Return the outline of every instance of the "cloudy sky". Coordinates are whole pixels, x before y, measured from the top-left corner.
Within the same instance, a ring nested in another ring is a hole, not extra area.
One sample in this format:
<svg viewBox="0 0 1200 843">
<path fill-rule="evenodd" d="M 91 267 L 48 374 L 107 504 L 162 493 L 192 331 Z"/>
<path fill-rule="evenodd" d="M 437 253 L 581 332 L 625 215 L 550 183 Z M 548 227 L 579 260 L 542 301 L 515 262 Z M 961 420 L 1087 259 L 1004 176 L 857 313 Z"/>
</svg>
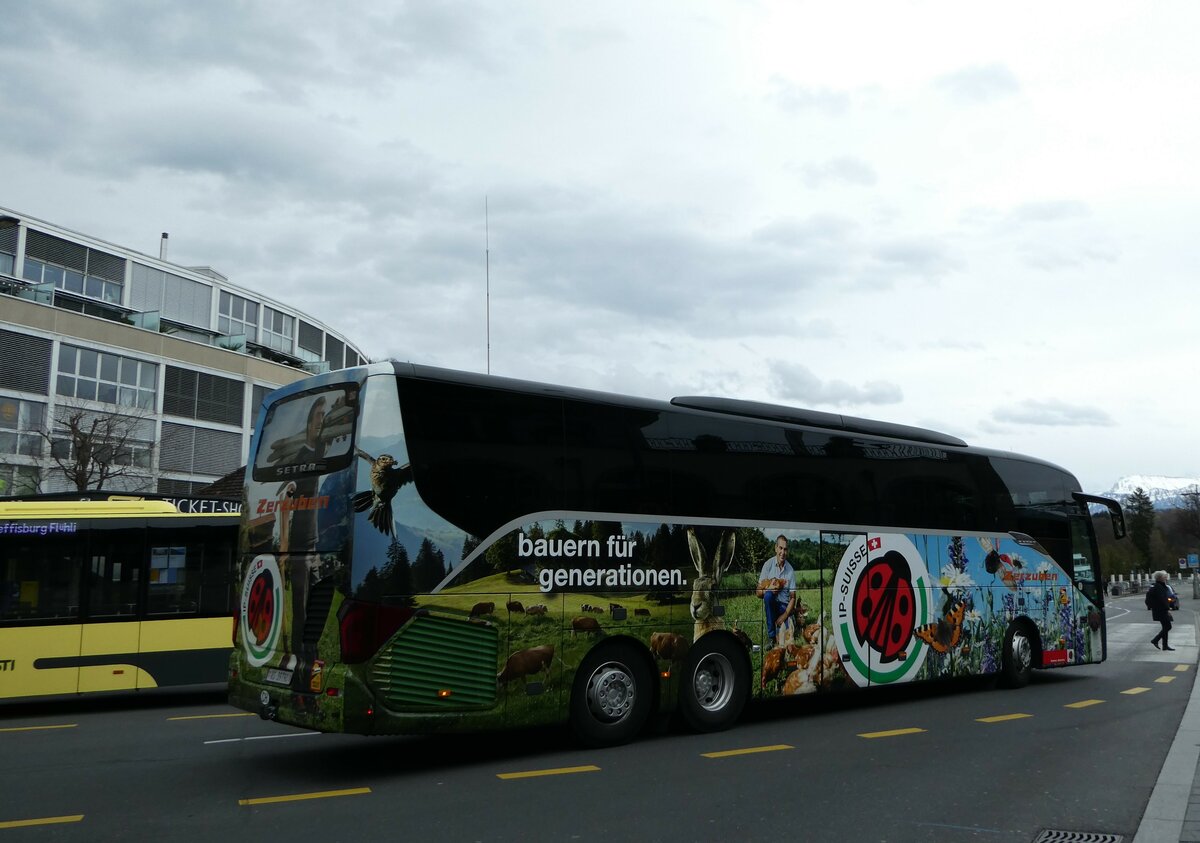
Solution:
<svg viewBox="0 0 1200 843">
<path fill-rule="evenodd" d="M 1066 466 L 1096 493 L 1128 474 L 1200 475 L 1196 272 L 1200 130 L 1200 5 L 1189 2 L 1012 4 L 767 2 L 455 3 L 198 2 L 10 2 L 0 20 L 0 206 L 157 256 L 160 232 L 169 231 L 172 262 L 212 266 L 236 282 L 312 313 L 351 337 L 370 355 L 661 398 L 703 392 L 939 428 L 980 445 L 1032 454 Z"/>
</svg>

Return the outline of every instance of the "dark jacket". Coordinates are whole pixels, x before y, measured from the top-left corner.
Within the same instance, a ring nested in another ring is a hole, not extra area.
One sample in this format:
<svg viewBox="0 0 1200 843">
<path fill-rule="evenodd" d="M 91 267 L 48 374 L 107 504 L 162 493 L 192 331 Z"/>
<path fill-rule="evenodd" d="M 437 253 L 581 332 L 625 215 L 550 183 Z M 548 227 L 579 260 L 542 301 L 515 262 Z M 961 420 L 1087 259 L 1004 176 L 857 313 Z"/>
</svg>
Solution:
<svg viewBox="0 0 1200 843">
<path fill-rule="evenodd" d="M 1147 601 L 1151 608 L 1153 620 L 1161 622 L 1171 620 L 1168 598 L 1171 592 L 1168 586 L 1162 582 L 1156 582 L 1147 593 Z"/>
</svg>

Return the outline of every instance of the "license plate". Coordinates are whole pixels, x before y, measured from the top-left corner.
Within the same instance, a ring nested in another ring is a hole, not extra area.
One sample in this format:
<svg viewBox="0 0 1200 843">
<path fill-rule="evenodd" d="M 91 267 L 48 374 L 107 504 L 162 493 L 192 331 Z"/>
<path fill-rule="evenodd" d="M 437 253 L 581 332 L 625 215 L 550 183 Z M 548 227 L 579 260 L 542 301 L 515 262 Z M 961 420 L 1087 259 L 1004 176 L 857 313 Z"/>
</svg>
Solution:
<svg viewBox="0 0 1200 843">
<path fill-rule="evenodd" d="M 267 671 L 266 677 L 266 681 L 274 684 L 287 685 L 291 684 L 293 672 L 289 670 L 284 670 L 272 668 Z"/>
</svg>

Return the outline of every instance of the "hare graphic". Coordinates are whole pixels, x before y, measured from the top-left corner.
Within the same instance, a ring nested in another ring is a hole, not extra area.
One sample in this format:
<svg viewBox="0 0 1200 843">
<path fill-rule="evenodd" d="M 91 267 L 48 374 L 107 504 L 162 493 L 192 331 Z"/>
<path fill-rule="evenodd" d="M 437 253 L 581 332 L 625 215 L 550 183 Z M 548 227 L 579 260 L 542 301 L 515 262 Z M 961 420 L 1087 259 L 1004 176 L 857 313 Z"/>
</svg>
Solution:
<svg viewBox="0 0 1200 843">
<path fill-rule="evenodd" d="M 691 616 L 695 622 L 694 631 L 694 642 L 706 632 L 724 628 L 724 622 L 714 614 L 715 600 L 714 591 L 719 584 L 722 575 L 732 561 L 736 539 L 732 531 L 723 531 L 712 554 L 708 556 L 695 536 L 693 528 L 687 528 L 687 538 L 689 551 L 698 576 L 693 580 L 693 590 L 690 607 Z"/>
</svg>

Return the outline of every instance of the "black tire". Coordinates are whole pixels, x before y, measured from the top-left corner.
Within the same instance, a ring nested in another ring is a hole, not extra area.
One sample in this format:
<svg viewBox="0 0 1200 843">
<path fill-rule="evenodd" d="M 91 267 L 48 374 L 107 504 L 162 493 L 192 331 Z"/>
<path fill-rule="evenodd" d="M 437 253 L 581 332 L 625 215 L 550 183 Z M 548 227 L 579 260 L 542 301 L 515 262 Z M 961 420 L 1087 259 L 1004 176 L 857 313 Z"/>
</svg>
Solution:
<svg viewBox="0 0 1200 843">
<path fill-rule="evenodd" d="M 584 659 L 575 674 L 570 703 L 570 718 L 573 731 L 582 744 L 593 747 L 612 746 L 628 742 L 643 730 L 652 710 L 654 697 L 653 676 L 647 657 L 631 644 L 623 642 L 612 642 L 595 647 Z"/>
<path fill-rule="evenodd" d="M 701 638 L 689 652 L 684 664 L 679 695 L 679 710 L 686 724 L 695 731 L 710 732 L 728 729 L 737 721 L 749 695 L 750 675 L 744 648 L 729 636 L 711 633 Z"/>
<path fill-rule="evenodd" d="M 1029 683 L 1032 673 L 1033 644 L 1024 625 L 1013 622 L 1006 633 L 1002 657 L 1000 684 L 1007 688 L 1021 688 Z"/>
</svg>

